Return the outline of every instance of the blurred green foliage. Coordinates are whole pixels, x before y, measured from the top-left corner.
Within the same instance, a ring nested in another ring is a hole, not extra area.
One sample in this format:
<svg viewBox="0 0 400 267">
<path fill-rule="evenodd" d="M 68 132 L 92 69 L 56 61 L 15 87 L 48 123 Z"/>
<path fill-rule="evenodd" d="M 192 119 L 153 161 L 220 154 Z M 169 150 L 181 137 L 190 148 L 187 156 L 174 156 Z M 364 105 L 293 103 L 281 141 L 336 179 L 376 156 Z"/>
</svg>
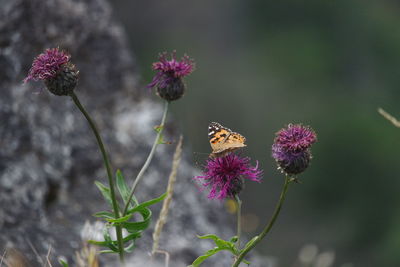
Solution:
<svg viewBox="0 0 400 267">
<path fill-rule="evenodd" d="M 289 122 L 309 124 L 316 130 L 319 140 L 313 148 L 314 159 L 310 168 L 300 177 L 303 183 L 291 187 L 282 215 L 270 236 L 259 249 L 269 255 L 276 257 L 283 267 L 295 261 L 299 249 L 306 243 L 315 243 L 322 249 L 336 250 L 336 264 L 350 262 L 357 266 L 400 266 L 400 196 L 397 192 L 399 187 L 400 160 L 398 154 L 400 147 L 400 130 L 394 127 L 376 112 L 380 106 L 400 118 L 399 98 L 400 28 L 400 2 L 392 0 L 288 1 L 266 1 L 262 0 L 244 1 L 235 0 L 211 1 L 138 1 L 116 0 L 114 4 L 118 15 L 127 28 L 133 50 L 143 71 L 144 83 L 151 80 L 150 63 L 155 60 L 158 52 L 177 49 L 178 54 L 185 52 L 196 59 L 197 69 L 187 80 L 189 90 L 185 97 L 171 106 L 178 125 L 195 152 L 208 153 L 210 150 L 206 134 L 209 121 L 217 121 L 243 134 L 248 140 L 248 148 L 244 153 L 259 161 L 266 173 L 262 186 L 248 184 L 243 194 L 245 211 L 257 214 L 261 224 L 267 220 L 276 202 L 283 180 L 270 156 L 270 148 L 276 131 Z M 201 161 L 206 155 L 193 154 L 196 161 Z"/>
</svg>

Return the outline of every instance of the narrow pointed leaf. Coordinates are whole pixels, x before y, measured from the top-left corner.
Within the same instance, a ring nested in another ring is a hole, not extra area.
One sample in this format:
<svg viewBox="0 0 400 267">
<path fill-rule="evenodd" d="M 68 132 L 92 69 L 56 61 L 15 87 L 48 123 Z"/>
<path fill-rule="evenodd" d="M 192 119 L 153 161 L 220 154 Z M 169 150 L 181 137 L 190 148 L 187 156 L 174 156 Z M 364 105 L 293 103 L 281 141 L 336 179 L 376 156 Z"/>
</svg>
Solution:
<svg viewBox="0 0 400 267">
<path fill-rule="evenodd" d="M 199 236 L 198 237 L 198 238 L 203 239 L 212 239 L 215 243 L 217 247 L 221 248 L 225 248 L 229 250 L 235 255 L 239 252 L 235 246 L 233 242 L 224 240 L 215 235 L 211 234 L 207 234 L 209 235 Z"/>
<path fill-rule="evenodd" d="M 246 249 L 247 248 L 255 242 L 258 238 L 258 236 L 253 237 L 250 241 L 247 242 L 245 246 L 242 250 Z"/>
<path fill-rule="evenodd" d="M 112 201 L 111 196 L 110 189 L 104 185 L 100 182 L 99 181 L 95 181 L 95 184 L 98 188 L 107 202 L 108 202 L 111 207 L 112 207 Z"/>
<path fill-rule="evenodd" d="M 127 236 L 123 238 L 124 243 L 128 242 L 132 240 L 134 240 L 141 237 L 141 232 L 135 232 L 137 233 L 132 233 Z"/>
<path fill-rule="evenodd" d="M 98 252 L 101 254 L 111 253 L 115 253 L 115 251 L 111 250 L 102 250 Z"/>
<path fill-rule="evenodd" d="M 103 218 L 108 219 L 115 219 L 114 214 L 110 212 L 104 211 L 100 211 L 102 212 L 98 212 L 92 215 L 95 217 Z"/>
<path fill-rule="evenodd" d="M 134 222 L 125 222 L 121 223 L 122 227 L 126 229 L 128 232 L 132 233 L 145 230 L 146 229 L 147 229 L 151 222 L 151 214 L 152 216 L 151 210 L 148 209 L 148 208 L 144 208 L 138 211 L 140 213 L 143 218 L 143 220 L 142 221 Z"/>
<path fill-rule="evenodd" d="M 125 252 L 130 253 L 132 252 L 135 247 L 135 243 L 133 240 L 130 245 L 124 248 Z"/>
<path fill-rule="evenodd" d="M 165 193 L 160 196 L 160 197 L 153 199 L 150 200 L 142 203 L 127 212 L 129 214 L 137 211 L 143 209 L 141 208 L 147 207 L 151 205 L 155 204 L 161 201 L 166 197 L 167 193 Z"/>
<path fill-rule="evenodd" d="M 244 259 L 242 259 L 242 263 L 243 262 L 248 265 L 250 265 L 252 263 Z"/>
<path fill-rule="evenodd" d="M 123 217 L 121 217 L 117 219 L 114 218 L 110 219 L 105 219 L 108 221 L 114 223 L 119 223 L 127 221 L 131 218 L 133 214 L 129 214 Z"/>
<path fill-rule="evenodd" d="M 155 126 L 154 129 L 157 133 L 161 132 L 163 130 L 164 126 L 158 125 L 159 126 Z"/>
<path fill-rule="evenodd" d="M 191 265 L 187 267 L 196 267 L 201 266 L 199 265 L 208 258 L 212 256 L 221 251 L 226 250 L 223 248 L 216 248 L 209 250 L 203 255 L 198 257 Z"/>
<path fill-rule="evenodd" d="M 117 170 L 116 173 L 116 184 L 119 192 L 124 202 L 125 205 L 129 197 L 130 191 L 126 184 L 126 183 L 121 171 L 119 170 Z"/>
<path fill-rule="evenodd" d="M 229 242 L 234 243 L 236 243 L 238 241 L 238 237 L 237 236 L 233 236 L 229 241 Z"/>
<path fill-rule="evenodd" d="M 109 233 L 109 230 L 110 226 L 106 225 L 106 226 L 103 230 L 103 236 L 107 247 L 116 252 L 118 252 L 119 251 L 115 241 L 113 242 Z"/>
<path fill-rule="evenodd" d="M 59 259 L 59 263 L 64 267 L 69 267 L 68 263 L 62 259 Z"/>
</svg>

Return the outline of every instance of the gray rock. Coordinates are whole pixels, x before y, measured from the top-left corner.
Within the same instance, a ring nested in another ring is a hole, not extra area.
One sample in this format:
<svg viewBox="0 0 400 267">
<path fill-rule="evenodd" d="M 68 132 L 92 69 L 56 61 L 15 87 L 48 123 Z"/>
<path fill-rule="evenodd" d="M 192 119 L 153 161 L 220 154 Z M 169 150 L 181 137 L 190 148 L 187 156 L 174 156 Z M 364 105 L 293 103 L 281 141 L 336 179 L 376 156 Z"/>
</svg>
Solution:
<svg viewBox="0 0 400 267">
<path fill-rule="evenodd" d="M 94 222 L 93 213 L 107 208 L 93 182 L 97 180 L 107 183 L 101 157 L 93 135 L 82 116 L 69 97 L 59 97 L 49 94 L 40 83 L 23 84 L 22 80 L 26 75 L 34 57 L 46 48 L 59 47 L 71 53 L 73 62 L 81 72 L 76 93 L 97 122 L 112 159 L 113 166 L 121 169 L 131 182 L 147 156 L 155 134 L 152 128 L 159 123 L 162 110 L 161 101 L 151 100 L 149 93 L 138 84 L 138 71 L 133 57 L 127 47 L 124 31 L 113 19 L 110 6 L 103 0 L 0 0 L 0 87 L 2 94 L 0 101 L 0 230 L 0 250 L 13 247 L 22 253 L 33 266 L 39 266 L 51 245 L 51 259 L 56 267 L 56 257 L 64 255 L 74 267 L 74 253 L 82 247 L 81 231 L 86 221 Z M 228 216 L 220 203 L 205 201 L 205 195 L 199 193 L 192 179 L 196 172 L 186 157 L 180 166 L 172 208 L 161 239 L 160 248 L 168 251 L 171 255 L 171 266 L 185 266 L 211 246 L 211 242 L 197 240 L 196 234 L 217 233 L 223 237 L 228 238 L 234 235 L 234 218 Z M 139 188 L 137 197 L 142 201 L 158 196 L 165 190 L 174 147 L 165 145 L 158 148 L 156 155 Z M 148 265 L 148 253 L 152 244 L 152 230 L 148 230 L 139 241 L 137 250 L 128 258 L 129 266 L 142 266 L 141 261 Z M 206 266 L 229 266 L 232 257 L 224 253 L 217 260 L 210 260 Z M 117 256 L 100 256 L 106 266 L 118 266 Z M 167 139 L 178 140 L 179 131 L 171 126 L 167 128 Z M 156 218 L 161 204 L 153 207 Z"/>
</svg>

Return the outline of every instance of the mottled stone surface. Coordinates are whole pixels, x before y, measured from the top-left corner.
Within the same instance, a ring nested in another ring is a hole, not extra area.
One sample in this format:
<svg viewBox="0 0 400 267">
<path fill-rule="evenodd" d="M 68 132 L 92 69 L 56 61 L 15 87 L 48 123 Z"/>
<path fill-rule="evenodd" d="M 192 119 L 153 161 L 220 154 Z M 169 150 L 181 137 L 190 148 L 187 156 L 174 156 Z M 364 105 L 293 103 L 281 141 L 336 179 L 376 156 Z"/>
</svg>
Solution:
<svg viewBox="0 0 400 267">
<path fill-rule="evenodd" d="M 41 266 L 40 260 L 34 249 L 43 257 L 52 246 L 52 262 L 58 256 L 63 255 L 71 261 L 75 252 L 82 244 L 80 233 L 86 220 L 94 222 L 93 213 L 106 208 L 93 183 L 96 179 L 106 183 L 106 175 L 95 140 L 83 117 L 78 111 L 69 97 L 59 97 L 49 94 L 40 83 L 23 84 L 22 80 L 26 74 L 34 57 L 46 48 L 58 46 L 72 53 L 72 61 L 80 71 L 80 79 L 76 93 L 97 122 L 111 155 L 113 166 L 122 169 L 131 182 L 146 157 L 155 136 L 153 126 L 159 123 L 162 110 L 162 101 L 151 99 L 150 94 L 138 84 L 138 73 L 132 52 L 128 51 L 123 29 L 113 20 L 110 6 L 104 0 L 0 0 L 0 116 L 1 125 L 0 130 L 0 250 L 13 246 L 21 252 L 33 266 Z M 205 200 L 205 194 L 200 194 L 192 180 L 194 170 L 189 161 L 184 159 L 180 167 L 172 209 L 161 239 L 160 248 L 171 252 L 171 266 L 185 266 L 201 253 L 212 247 L 210 242 L 196 240 L 195 234 L 216 233 L 227 239 L 234 234 L 234 220 L 223 208 L 222 204 Z M 139 190 L 138 197 L 141 202 L 157 196 L 165 189 L 174 146 L 160 146 Z M 143 266 L 152 243 L 151 236 L 152 231 L 147 231 L 139 242 L 129 266 Z M 228 266 L 231 258 L 225 254 L 217 263 L 210 261 L 207 266 Z M 178 140 L 179 130 L 167 127 L 167 139 Z M 102 257 L 108 266 L 117 266 L 117 258 L 113 256 Z M 160 205 L 153 208 L 156 216 Z"/>
</svg>

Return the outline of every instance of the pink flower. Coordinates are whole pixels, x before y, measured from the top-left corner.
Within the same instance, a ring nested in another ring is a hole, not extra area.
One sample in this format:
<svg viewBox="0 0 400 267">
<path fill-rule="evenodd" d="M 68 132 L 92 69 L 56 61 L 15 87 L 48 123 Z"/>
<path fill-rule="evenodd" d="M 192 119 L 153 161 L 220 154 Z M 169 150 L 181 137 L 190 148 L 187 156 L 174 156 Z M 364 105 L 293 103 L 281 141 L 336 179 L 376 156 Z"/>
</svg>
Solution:
<svg viewBox="0 0 400 267">
<path fill-rule="evenodd" d="M 24 80 L 24 84 L 32 80 L 37 81 L 42 80 L 45 84 L 47 89 L 52 93 L 59 96 L 67 96 L 72 94 L 77 84 L 79 71 L 76 68 L 70 61 L 71 56 L 64 51 L 60 51 L 57 47 L 50 49 L 46 49 L 46 51 L 35 58 L 27 76 Z"/>
<path fill-rule="evenodd" d="M 289 175 L 295 175 L 304 171 L 309 165 L 311 158 L 312 158 L 310 148 L 312 144 L 316 142 L 316 133 L 309 127 L 289 124 L 287 127 L 282 129 L 276 133 L 276 137 L 272 146 L 272 156 L 276 161 L 280 169 Z"/>
<path fill-rule="evenodd" d="M 57 48 L 51 48 L 53 49 L 48 49 L 43 53 L 37 56 L 34 60 L 32 66 L 29 71 L 28 76 L 24 79 L 24 83 L 25 83 L 31 80 L 37 81 L 40 80 L 46 80 L 50 78 L 54 78 L 57 74 L 57 72 L 62 68 L 60 67 L 70 61 L 70 55 L 63 51 L 61 51 Z"/>
<path fill-rule="evenodd" d="M 213 199 L 223 199 L 229 197 L 233 197 L 237 194 L 239 194 L 243 187 L 244 179 L 260 182 L 263 171 L 258 169 L 258 162 L 255 167 L 249 164 L 251 158 L 245 157 L 241 157 L 234 154 L 229 154 L 226 156 L 207 160 L 204 173 L 202 176 L 196 176 L 195 179 L 204 181 L 202 185 L 206 188 L 211 188 L 208 198 Z"/>
<path fill-rule="evenodd" d="M 171 58 L 169 61 L 167 58 L 167 53 L 165 52 L 160 54 L 158 62 L 153 63 L 152 69 L 158 71 L 154 77 L 151 83 L 146 86 L 148 88 L 156 87 L 158 95 L 162 98 L 168 101 L 178 100 L 184 93 L 185 89 L 185 85 L 182 78 L 190 74 L 194 69 L 194 61 L 186 55 L 183 56 L 180 61 L 176 59 L 176 50 L 171 54 Z"/>
</svg>

